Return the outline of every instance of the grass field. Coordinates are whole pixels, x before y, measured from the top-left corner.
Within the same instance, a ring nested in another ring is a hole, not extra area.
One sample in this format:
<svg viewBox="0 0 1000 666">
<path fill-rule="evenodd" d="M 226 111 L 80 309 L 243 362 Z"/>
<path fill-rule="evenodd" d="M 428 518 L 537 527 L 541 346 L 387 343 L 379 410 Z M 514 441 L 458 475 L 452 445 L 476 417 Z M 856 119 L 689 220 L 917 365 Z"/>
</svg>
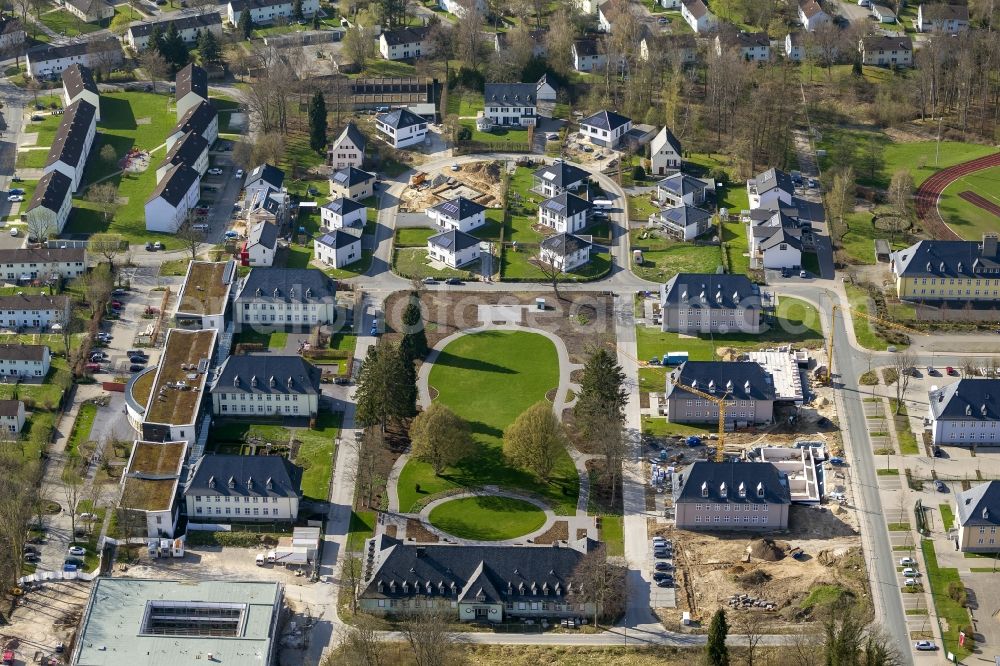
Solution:
<svg viewBox="0 0 1000 666">
<path fill-rule="evenodd" d="M 426 248 L 428 238 L 439 232 L 435 229 L 422 227 L 415 227 L 411 228 L 401 228 L 396 230 L 395 247 L 413 247 Z"/>
<path fill-rule="evenodd" d="M 504 254 L 501 264 L 501 279 L 506 280 L 547 282 L 549 280 L 531 259 L 538 255 L 535 251 L 521 248 L 516 253 L 512 248 L 508 248 Z M 606 253 L 593 253 L 589 263 L 560 275 L 558 281 L 567 282 L 587 281 L 601 278 L 610 271 L 611 265 L 610 256 Z"/>
<path fill-rule="evenodd" d="M 524 129 L 501 127 L 495 127 L 491 131 L 485 132 L 479 131 L 476 127 L 476 123 L 474 119 L 465 119 L 458 122 L 460 126 L 468 129 L 471 133 L 471 140 L 488 143 L 519 143 L 523 144 L 528 142 L 528 130 Z"/>
<path fill-rule="evenodd" d="M 41 16 L 41 22 L 50 29 L 65 36 L 72 37 L 97 31 L 110 22 L 108 19 L 99 23 L 85 23 L 67 10 L 59 9 L 59 10 L 43 13 Z"/>
<path fill-rule="evenodd" d="M 314 429 L 295 429 L 294 435 L 301 443 L 295 462 L 304 468 L 301 484 L 303 496 L 318 501 L 328 500 L 335 452 L 335 444 L 341 424 L 342 412 L 318 414 Z"/>
<path fill-rule="evenodd" d="M 431 369 L 429 384 L 438 391 L 437 399 L 469 422 L 477 447 L 476 452 L 438 477 L 426 463 L 410 459 L 401 474 L 398 485 L 401 511 L 409 511 L 421 497 L 451 489 L 471 486 L 494 485 L 510 489 L 524 489 L 544 496 L 558 514 L 571 514 L 575 509 L 578 486 L 578 477 L 568 453 L 562 454 L 547 484 L 531 472 L 510 466 L 502 454 L 502 431 L 521 413 L 558 384 L 558 363 L 553 344 L 543 336 L 525 332 L 485 332 L 461 337 L 447 346 Z"/>
<path fill-rule="evenodd" d="M 284 331 L 259 331 L 248 329 L 237 334 L 234 340 L 234 344 L 260 344 L 269 349 L 279 350 L 284 348 L 287 343 L 288 337 L 288 333 Z"/>
<path fill-rule="evenodd" d="M 945 188 L 939 201 L 939 212 L 947 224 L 962 237 L 969 240 L 979 240 L 986 231 L 996 232 L 1000 224 L 1000 217 L 958 196 L 961 192 L 971 191 L 1000 206 L 1000 167 L 991 167 L 957 179 Z"/>
<path fill-rule="evenodd" d="M 364 545 L 364 541 L 373 535 L 375 524 L 377 519 L 375 511 L 358 511 L 352 512 L 350 521 L 347 545 L 348 552 L 357 552 L 361 551 Z"/>
<path fill-rule="evenodd" d="M 959 632 L 971 624 L 968 610 L 949 595 L 949 585 L 961 582 L 958 569 L 938 567 L 933 541 L 926 539 L 921 541 L 921 548 L 926 567 L 926 575 L 930 585 L 936 613 L 942 625 L 944 650 L 954 653 L 960 660 L 971 653 L 966 647 L 958 645 Z"/>
<path fill-rule="evenodd" d="M 482 496 L 452 500 L 439 505 L 430 512 L 429 520 L 432 525 L 448 533 L 461 538 L 489 541 L 513 539 L 538 530 L 545 522 L 545 514 L 536 506 L 523 500 L 506 497 Z"/>
<path fill-rule="evenodd" d="M 951 505 L 947 504 L 940 504 L 939 509 L 942 522 L 942 526 L 945 531 L 950 531 L 954 525 L 954 514 Z"/>
<path fill-rule="evenodd" d="M 610 556 L 624 556 L 623 517 L 615 515 L 606 515 L 601 517 L 601 521 L 600 540 L 606 544 L 607 548 L 607 554 Z"/>
<path fill-rule="evenodd" d="M 470 91 L 457 88 L 448 92 L 447 111 L 448 115 L 457 115 L 461 117 L 471 118 L 475 118 L 477 112 L 484 109 L 484 101 L 482 91 Z"/>
<path fill-rule="evenodd" d="M 478 270 L 480 265 L 478 261 L 470 264 L 462 269 L 443 268 L 439 269 L 432 268 L 429 264 L 425 247 L 404 247 L 395 250 L 393 258 L 393 271 L 401 276 L 413 279 L 421 279 L 427 277 L 433 277 L 439 279 L 445 279 L 451 277 L 457 277 L 463 279 L 469 279 L 473 277 L 473 270 Z"/>
<path fill-rule="evenodd" d="M 323 270 L 329 276 L 338 279 L 348 279 L 357 277 L 366 273 L 371 266 L 373 255 L 372 250 L 362 250 L 362 255 L 359 260 L 342 268 L 336 268 L 328 267 Z"/>
<path fill-rule="evenodd" d="M 879 335 L 867 319 L 857 316 L 852 316 L 853 327 L 858 343 L 867 349 L 879 351 L 885 351 L 889 345 L 888 341 Z M 844 284 L 851 308 L 863 313 L 869 313 L 869 303 L 870 299 L 866 290 L 850 284 Z"/>
<path fill-rule="evenodd" d="M 640 234 L 633 230 L 632 249 L 642 249 L 643 257 L 643 265 L 632 265 L 634 275 L 651 281 L 664 282 L 680 272 L 703 273 L 714 273 L 722 263 L 721 247 L 714 245 L 696 245 L 689 243 L 656 239 L 640 239 Z"/>
<path fill-rule="evenodd" d="M 889 233 L 875 229 L 872 215 L 867 212 L 852 212 L 844 216 L 844 224 L 847 228 L 840 243 L 840 248 L 848 256 L 849 263 L 871 265 L 876 263 L 874 244 L 876 238 L 888 238 Z M 891 249 L 901 249 L 907 246 L 907 243 L 903 242 L 901 234 L 897 234 Z"/>
</svg>

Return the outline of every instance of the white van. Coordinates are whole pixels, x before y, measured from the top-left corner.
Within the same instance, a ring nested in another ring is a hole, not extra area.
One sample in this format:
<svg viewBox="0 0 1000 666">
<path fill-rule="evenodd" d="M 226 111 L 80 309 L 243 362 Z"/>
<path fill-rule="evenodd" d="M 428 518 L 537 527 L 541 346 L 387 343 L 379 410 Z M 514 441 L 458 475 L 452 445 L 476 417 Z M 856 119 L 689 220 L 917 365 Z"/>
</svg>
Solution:
<svg viewBox="0 0 1000 666">
<path fill-rule="evenodd" d="M 256 561 L 255 559 L 256 566 L 263 567 L 265 564 L 265 555 L 262 553 L 258 553 L 256 556 Z"/>
<path fill-rule="evenodd" d="M 195 231 L 205 232 L 209 230 L 209 225 L 204 223 L 193 224 L 192 227 Z"/>
<path fill-rule="evenodd" d="M 610 210 L 613 206 L 613 201 L 606 199 L 596 199 L 592 201 L 594 207 L 600 210 Z"/>
</svg>

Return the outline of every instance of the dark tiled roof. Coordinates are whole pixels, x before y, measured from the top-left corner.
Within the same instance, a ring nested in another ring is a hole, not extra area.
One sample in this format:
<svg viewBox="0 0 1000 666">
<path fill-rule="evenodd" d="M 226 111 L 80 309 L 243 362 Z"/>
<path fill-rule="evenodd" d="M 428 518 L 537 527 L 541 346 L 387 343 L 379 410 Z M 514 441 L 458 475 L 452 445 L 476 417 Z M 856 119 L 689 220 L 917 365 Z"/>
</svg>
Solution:
<svg viewBox="0 0 1000 666">
<path fill-rule="evenodd" d="M 669 145 L 678 155 L 682 155 L 682 150 L 681 143 L 668 127 L 664 127 L 660 132 L 665 134 L 664 139 L 664 145 Z M 658 133 L 657 138 L 660 137 Z"/>
<path fill-rule="evenodd" d="M 338 229 L 337 230 L 324 234 L 319 240 L 320 243 L 329 247 L 336 249 L 347 247 L 356 243 L 360 243 L 360 237 L 342 230 Z"/>
<path fill-rule="evenodd" d="M 723 45 L 742 48 L 769 47 L 770 41 L 766 33 L 762 32 L 751 33 L 743 31 L 734 32 L 728 31 L 719 35 L 719 40 Z"/>
<path fill-rule="evenodd" d="M 263 8 L 276 7 L 288 4 L 288 0 L 230 0 L 229 4 L 230 4 L 235 12 L 240 12 L 248 8 L 252 9 L 255 8 L 265 9 Z"/>
<path fill-rule="evenodd" d="M 30 211 L 40 206 L 56 212 L 60 209 L 70 192 L 72 183 L 71 179 L 60 171 L 54 170 L 42 176 L 37 185 L 26 211 Z"/>
<path fill-rule="evenodd" d="M 331 211 L 335 214 L 343 217 L 366 207 L 364 205 L 346 197 L 340 197 L 324 205 L 323 208 Z"/>
<path fill-rule="evenodd" d="M 1000 252 L 991 256 L 984 255 L 982 242 L 977 241 L 957 241 L 923 240 L 907 248 L 893 253 L 894 270 L 897 274 L 907 277 L 1000 277 Z"/>
<path fill-rule="evenodd" d="M 945 420 L 992 421 L 1000 420 L 1000 379 L 982 378 L 965 378 L 929 393 L 930 410 L 934 418 Z"/>
<path fill-rule="evenodd" d="M 341 169 L 337 171 L 331 176 L 331 180 L 341 186 L 348 187 L 352 187 L 370 180 L 374 179 L 375 175 L 356 168 L 352 166 Z"/>
<path fill-rule="evenodd" d="M 404 108 L 377 115 L 376 119 L 386 125 L 395 129 L 401 129 L 427 123 L 425 119 L 407 109 Z"/>
<path fill-rule="evenodd" d="M 283 184 L 284 172 L 276 167 L 266 163 L 255 167 L 247 176 L 246 182 L 244 187 L 251 187 L 260 181 L 262 181 L 276 189 L 280 189 Z"/>
<path fill-rule="evenodd" d="M 185 164 L 179 164 L 172 167 L 158 184 L 147 200 L 147 204 L 157 198 L 162 198 L 172 206 L 176 208 L 193 186 L 196 186 L 200 179 L 198 172 Z"/>
<path fill-rule="evenodd" d="M 771 233 L 763 234 L 764 239 L 758 244 L 761 250 L 767 250 L 782 244 L 786 244 L 795 249 L 802 250 L 801 235 L 801 231 L 796 228 L 791 228 L 783 226 L 767 227 L 763 229 L 772 229 Z"/>
<path fill-rule="evenodd" d="M 799 8 L 808 19 L 820 14 L 824 13 L 822 8 L 816 0 L 805 0 L 804 2 L 800 2 Z"/>
<path fill-rule="evenodd" d="M 184 490 L 185 495 L 269 497 L 300 497 L 303 468 L 290 463 L 284 456 L 207 454 L 198 460 Z"/>
<path fill-rule="evenodd" d="M 588 56 L 596 56 L 599 54 L 597 41 L 593 39 L 581 39 L 574 42 L 574 47 L 577 55 L 581 57 Z"/>
<path fill-rule="evenodd" d="M 333 301 L 336 295 L 335 282 L 318 269 L 312 268 L 298 269 L 260 267 L 252 269 L 245 279 L 236 301 L 260 301 L 305 302 Z"/>
<path fill-rule="evenodd" d="M 18 361 L 42 361 L 47 346 L 43 345 L 7 344 L 0 344 L 0 359 Z"/>
<path fill-rule="evenodd" d="M 30 49 L 27 53 L 30 60 L 34 63 L 57 60 L 64 58 L 77 57 L 104 51 L 113 51 L 121 55 L 121 44 L 115 37 L 74 42 L 63 45 L 45 45 Z"/>
<path fill-rule="evenodd" d="M 479 244 L 479 239 L 471 235 L 458 230 L 452 230 L 434 235 L 428 238 L 428 243 L 447 250 L 451 252 L 457 252 Z"/>
<path fill-rule="evenodd" d="M 382 34 L 389 46 L 414 43 L 420 42 L 427 38 L 430 28 L 428 27 L 407 27 L 393 30 L 385 31 Z"/>
<path fill-rule="evenodd" d="M 85 261 L 85 248 L 40 248 L 0 249 L 0 264 L 11 263 L 56 263 Z"/>
<path fill-rule="evenodd" d="M 906 36 L 885 35 L 870 35 L 863 38 L 864 49 L 867 51 L 877 51 L 881 50 L 890 51 L 912 51 L 912 41 L 910 37 Z"/>
<path fill-rule="evenodd" d="M 986 527 L 1000 525 L 1000 481 L 992 480 L 973 487 L 966 491 L 956 493 L 956 503 L 958 510 L 960 524 L 964 527 Z"/>
<path fill-rule="evenodd" d="M 921 4 L 923 19 L 926 22 L 931 22 L 948 20 L 969 21 L 969 9 L 967 5 L 942 4 Z"/>
<path fill-rule="evenodd" d="M 486 207 L 471 200 L 464 197 L 459 197 L 455 199 L 445 201 L 431 208 L 431 209 L 447 218 L 455 220 L 462 220 L 478 214 L 485 211 Z"/>
<path fill-rule="evenodd" d="M 707 14 L 708 14 L 708 9 L 702 0 L 682 0 L 683 6 L 687 8 L 688 12 L 692 14 L 697 19 L 699 19 Z"/>
<path fill-rule="evenodd" d="M 589 201 L 567 192 L 546 200 L 541 203 L 541 207 L 546 209 L 562 217 L 571 217 L 581 212 L 587 211 L 593 208 L 593 204 Z"/>
<path fill-rule="evenodd" d="M 575 591 L 582 581 L 574 581 L 574 573 L 584 554 L 595 549 L 599 544 L 591 540 L 580 540 L 569 545 L 552 546 L 408 544 L 383 534 L 377 539 L 374 570 L 360 596 L 367 598 L 410 598 L 415 596 L 485 603 L 526 602 L 566 602 L 568 592 Z"/>
<path fill-rule="evenodd" d="M 583 119 L 580 124 L 607 130 L 614 130 L 630 122 L 631 119 L 615 112 L 606 110 L 602 110 L 589 117 Z"/>
<path fill-rule="evenodd" d="M 19 21 L 13 18 L 4 16 L 5 17 L 0 17 L 0 35 L 5 35 L 14 33 L 19 31 L 23 31 L 23 27 Z"/>
<path fill-rule="evenodd" d="M 759 363 L 751 361 L 687 361 L 667 375 L 667 395 L 668 399 L 682 393 L 687 397 L 698 397 L 683 390 L 685 386 L 721 397 L 728 395 L 730 399 L 774 401 L 776 394 L 772 377 Z"/>
<path fill-rule="evenodd" d="M 76 101 L 67 108 L 51 146 L 46 164 L 47 167 L 59 162 L 75 167 L 88 156 L 83 153 L 88 132 L 96 117 L 96 108 L 90 103 L 82 99 Z"/>
<path fill-rule="evenodd" d="M 277 246 L 278 230 L 276 225 L 266 221 L 260 221 L 252 227 L 248 236 L 247 246 L 258 245 L 273 249 Z"/>
<path fill-rule="evenodd" d="M 691 227 L 692 226 L 696 227 L 707 220 L 711 220 L 711 213 L 702 209 L 692 206 L 686 205 L 682 205 L 665 209 L 661 211 L 659 216 L 663 219 L 683 228 Z"/>
<path fill-rule="evenodd" d="M 540 247 L 563 257 L 567 256 L 582 249 L 591 247 L 591 243 L 573 234 L 567 233 L 560 233 L 549 236 L 541 242 Z"/>
<path fill-rule="evenodd" d="M 175 82 L 175 98 L 179 100 L 192 92 L 207 101 L 209 95 L 208 88 L 208 75 L 206 70 L 192 63 L 177 71 Z M 217 22 L 222 22 L 217 13 L 213 15 L 215 16 Z M 189 17 L 189 19 L 200 18 L 198 17 Z M 182 28 L 178 24 L 178 29 Z"/>
<path fill-rule="evenodd" d="M 713 462 L 697 461 L 683 472 L 684 480 L 676 502 L 681 503 L 779 504 L 791 504 L 790 494 L 787 482 L 783 482 L 782 476 L 772 463 L 732 462 Z"/>
<path fill-rule="evenodd" d="M 183 164 L 193 168 L 198 159 L 209 146 L 207 140 L 199 134 L 192 131 L 190 131 L 174 144 L 168 152 L 162 164 L 167 164 L 174 165 Z"/>
<path fill-rule="evenodd" d="M 218 379 L 211 388 L 211 393 L 228 394 L 234 393 L 283 395 L 288 394 L 318 394 L 320 390 L 320 369 L 298 356 L 262 355 L 240 355 L 230 356 L 220 369 Z"/>
<path fill-rule="evenodd" d="M 733 309 L 738 303 L 741 308 L 761 309 L 760 291 L 746 275 L 728 274 L 713 274 L 679 273 L 665 284 L 661 290 L 661 304 L 665 307 L 683 305 L 704 308 L 718 308 Z"/>
<path fill-rule="evenodd" d="M 755 185 L 758 194 L 766 192 L 774 188 L 777 188 L 790 194 L 794 193 L 794 185 L 790 175 L 782 170 L 772 168 L 754 177 L 751 182 Z"/>
<path fill-rule="evenodd" d="M 63 85 L 70 98 L 74 98 L 84 91 L 88 91 L 99 95 L 99 91 L 91 70 L 87 66 L 75 63 L 62 72 Z"/>
<path fill-rule="evenodd" d="M 207 131 L 217 116 L 217 114 L 213 106 L 208 101 L 203 101 L 198 104 L 189 108 L 173 128 L 171 134 L 179 132 L 184 133 L 191 131 L 204 135 Z"/>
<path fill-rule="evenodd" d="M 367 141 L 365 137 L 353 122 L 348 122 L 341 133 L 333 144 L 339 144 L 346 136 L 363 154 L 364 152 Z"/>
<path fill-rule="evenodd" d="M 129 30 L 135 38 L 150 35 L 156 28 L 160 28 L 164 33 L 168 30 L 171 24 L 175 25 L 178 31 L 194 28 L 195 30 L 208 29 L 217 25 L 221 26 L 222 20 L 219 11 L 210 13 L 188 16 L 176 19 L 170 19 L 159 21 L 147 21 L 130 25 Z M 176 87 L 178 97 L 182 97 L 190 88 L 181 93 L 180 74 L 192 65 L 188 66 L 178 72 Z M 206 80 L 206 93 L 202 96 L 207 98 L 207 77 Z"/>
<path fill-rule="evenodd" d="M 686 174 L 677 173 L 663 179 L 657 183 L 657 187 L 665 190 L 679 197 L 696 192 L 703 192 L 707 187 L 706 183 L 699 179 Z"/>
<path fill-rule="evenodd" d="M 57 310 L 61 312 L 69 307 L 69 296 L 59 295 L 51 297 L 43 295 L 25 295 L 6 295 L 0 296 L 0 308 L 14 310 Z"/>
<path fill-rule="evenodd" d="M 538 178 L 557 187 L 564 188 L 575 183 L 585 181 L 589 176 L 588 172 L 580 168 L 560 160 L 556 160 L 553 164 L 544 167 L 534 172 L 534 177 Z"/>
<path fill-rule="evenodd" d="M 0 400 L 0 416 L 9 417 L 16 417 L 22 404 L 21 401 L 12 399 Z"/>
<path fill-rule="evenodd" d="M 533 107 L 537 105 L 537 84 L 531 83 L 486 83 L 484 89 L 484 101 L 486 105 L 498 105 L 512 107 Z"/>
</svg>

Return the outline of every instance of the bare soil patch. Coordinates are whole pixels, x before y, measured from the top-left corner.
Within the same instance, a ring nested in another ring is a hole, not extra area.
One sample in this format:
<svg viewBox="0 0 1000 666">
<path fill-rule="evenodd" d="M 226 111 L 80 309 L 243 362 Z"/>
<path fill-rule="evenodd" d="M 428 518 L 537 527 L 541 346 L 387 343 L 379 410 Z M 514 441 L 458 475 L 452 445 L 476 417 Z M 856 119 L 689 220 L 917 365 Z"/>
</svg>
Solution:
<svg viewBox="0 0 1000 666">
<path fill-rule="evenodd" d="M 411 538 L 418 542 L 425 543 L 436 543 L 440 541 L 439 537 L 434 533 L 428 530 L 420 520 L 412 519 L 407 519 L 406 528 L 406 532 L 407 538 Z"/>
<path fill-rule="evenodd" d="M 568 540 L 569 536 L 568 526 L 568 522 L 564 520 L 560 520 L 555 522 L 548 530 L 534 539 L 535 544 L 550 544 L 562 540 Z"/>
</svg>

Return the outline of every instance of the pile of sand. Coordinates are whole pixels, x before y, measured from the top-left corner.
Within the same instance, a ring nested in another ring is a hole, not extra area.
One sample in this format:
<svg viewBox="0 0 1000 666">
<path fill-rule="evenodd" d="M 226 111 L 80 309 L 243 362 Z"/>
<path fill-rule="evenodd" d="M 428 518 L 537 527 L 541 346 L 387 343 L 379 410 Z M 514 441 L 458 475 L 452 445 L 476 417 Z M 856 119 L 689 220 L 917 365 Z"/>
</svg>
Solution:
<svg viewBox="0 0 1000 666">
<path fill-rule="evenodd" d="M 748 547 L 751 556 L 756 559 L 771 562 L 779 561 L 785 557 L 784 550 L 772 540 L 768 539 L 754 540 Z"/>
</svg>

